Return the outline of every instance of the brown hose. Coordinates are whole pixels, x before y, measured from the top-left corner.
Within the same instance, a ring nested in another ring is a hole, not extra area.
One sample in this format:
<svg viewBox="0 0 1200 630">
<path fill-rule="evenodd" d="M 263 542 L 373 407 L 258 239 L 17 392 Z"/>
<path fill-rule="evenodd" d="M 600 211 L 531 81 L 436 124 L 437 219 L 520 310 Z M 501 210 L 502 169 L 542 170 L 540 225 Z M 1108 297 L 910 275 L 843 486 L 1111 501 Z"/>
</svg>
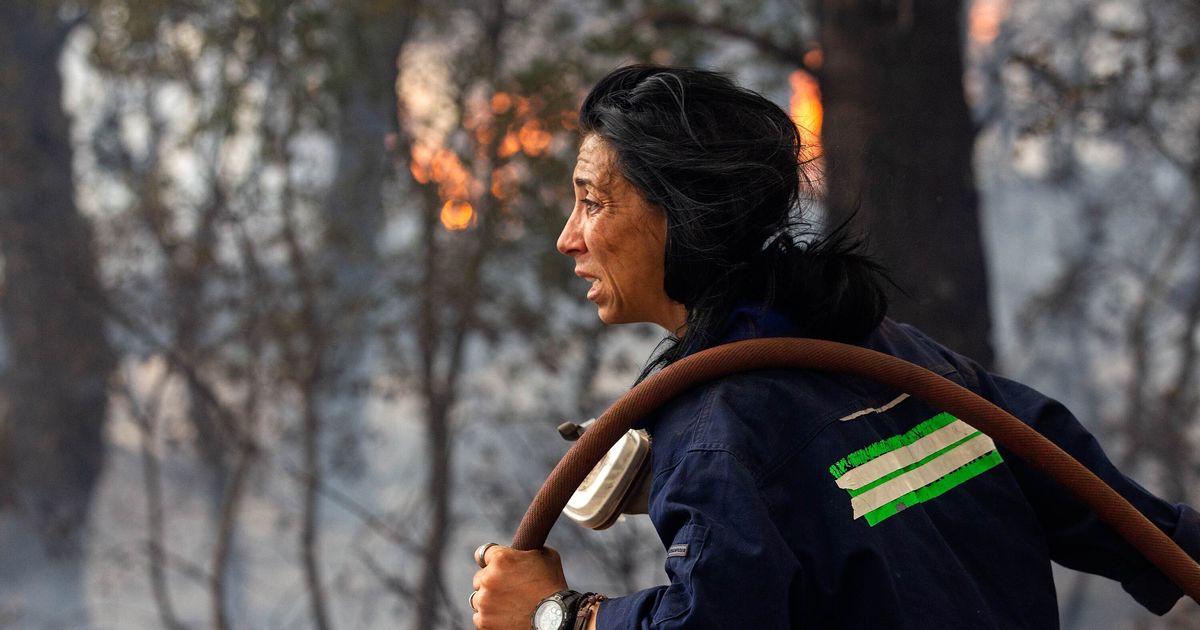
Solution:
<svg viewBox="0 0 1200 630">
<path fill-rule="evenodd" d="M 529 507 L 515 534 L 511 547 L 521 550 L 539 549 L 572 494 L 611 446 L 640 418 L 646 416 L 677 395 L 697 385 L 730 374 L 754 370 L 779 369 L 813 369 L 857 375 L 882 383 L 925 401 L 979 429 L 1015 455 L 1043 471 L 1078 495 L 1101 517 L 1194 600 L 1200 603 L 1200 566 L 1128 502 L 1083 465 L 1027 425 L 981 397 L 932 372 L 898 358 L 864 348 L 822 340 L 787 338 L 747 340 L 715 347 L 680 360 L 641 382 L 618 400 L 576 441 L 550 474 Z"/>
</svg>

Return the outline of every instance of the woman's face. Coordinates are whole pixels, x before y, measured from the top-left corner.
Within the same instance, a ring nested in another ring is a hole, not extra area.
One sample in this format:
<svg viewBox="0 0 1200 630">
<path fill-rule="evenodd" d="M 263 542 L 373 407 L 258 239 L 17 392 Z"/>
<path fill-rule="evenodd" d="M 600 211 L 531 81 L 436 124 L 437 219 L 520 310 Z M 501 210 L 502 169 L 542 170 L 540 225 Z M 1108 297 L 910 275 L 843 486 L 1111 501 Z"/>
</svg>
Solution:
<svg viewBox="0 0 1200 630">
<path fill-rule="evenodd" d="M 678 332 L 684 324 L 686 313 L 684 306 L 668 298 L 664 288 L 666 217 L 662 210 L 647 202 L 635 186 L 620 173 L 615 152 L 599 135 L 591 134 L 583 139 L 573 177 L 575 204 L 557 243 L 558 251 L 575 259 L 575 274 L 593 283 L 586 297 L 598 306 L 600 320 L 608 324 L 643 322 L 657 323 L 672 332 Z"/>
</svg>

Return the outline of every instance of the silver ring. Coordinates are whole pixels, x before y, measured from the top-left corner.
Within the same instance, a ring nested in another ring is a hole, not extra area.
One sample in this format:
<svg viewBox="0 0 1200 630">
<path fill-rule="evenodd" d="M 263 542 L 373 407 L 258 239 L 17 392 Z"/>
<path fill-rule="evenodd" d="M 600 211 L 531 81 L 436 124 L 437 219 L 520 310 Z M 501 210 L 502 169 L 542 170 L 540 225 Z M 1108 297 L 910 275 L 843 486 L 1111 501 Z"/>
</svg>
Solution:
<svg viewBox="0 0 1200 630">
<path fill-rule="evenodd" d="M 476 590 L 469 595 L 469 599 L 468 601 L 469 605 L 473 612 L 479 612 L 475 606 L 473 602 L 475 596 L 480 592 Z"/>
<path fill-rule="evenodd" d="M 485 556 L 488 549 L 493 546 L 498 546 L 498 543 L 492 542 L 481 544 L 475 551 L 474 556 L 475 562 L 481 569 L 486 567 Z"/>
</svg>

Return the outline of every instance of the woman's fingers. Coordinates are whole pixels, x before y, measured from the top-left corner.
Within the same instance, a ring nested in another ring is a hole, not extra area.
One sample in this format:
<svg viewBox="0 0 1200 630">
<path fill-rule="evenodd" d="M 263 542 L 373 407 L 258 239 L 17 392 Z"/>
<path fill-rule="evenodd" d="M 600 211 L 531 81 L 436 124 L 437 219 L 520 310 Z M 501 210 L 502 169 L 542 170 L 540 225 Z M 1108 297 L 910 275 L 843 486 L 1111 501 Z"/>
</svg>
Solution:
<svg viewBox="0 0 1200 630">
<path fill-rule="evenodd" d="M 566 588 L 559 555 L 554 549 L 519 551 L 499 545 L 482 545 L 476 549 L 475 561 L 485 566 L 473 574 L 472 585 L 474 594 L 469 600 L 475 610 L 472 619 L 476 628 L 494 630 L 527 630 L 535 607 L 542 598 Z"/>
</svg>

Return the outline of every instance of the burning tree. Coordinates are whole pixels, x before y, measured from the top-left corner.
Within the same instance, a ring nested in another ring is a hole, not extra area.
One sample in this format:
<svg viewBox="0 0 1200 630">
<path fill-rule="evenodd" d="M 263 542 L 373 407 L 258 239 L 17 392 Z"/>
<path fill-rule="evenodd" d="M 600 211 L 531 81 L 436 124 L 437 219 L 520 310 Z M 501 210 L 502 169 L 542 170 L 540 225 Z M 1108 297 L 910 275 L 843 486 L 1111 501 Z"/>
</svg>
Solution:
<svg viewBox="0 0 1200 630">
<path fill-rule="evenodd" d="M 588 358 L 579 370 L 562 370 L 573 394 L 535 414 L 544 427 L 576 414 L 593 391 L 599 330 L 559 298 L 573 278 L 552 247 L 565 213 L 567 182 L 574 151 L 573 110 L 583 84 L 579 59 L 550 50 L 524 51 L 512 42 L 546 40 L 545 30 L 572 12 L 568 7 L 518 6 L 503 2 L 445 13 L 418 13 L 416 3 L 261 3 L 142 4 L 97 2 L 74 37 L 67 107 L 76 115 L 77 173 L 84 211 L 97 225 L 100 285 L 87 306 L 115 331 L 121 366 L 112 388 L 110 496 L 95 509 L 97 528 L 87 542 L 100 574 L 152 599 L 161 625 L 180 628 L 204 616 L 216 627 L 236 626 L 276 602 L 296 598 L 315 627 L 335 627 L 359 599 L 390 592 L 421 628 L 455 623 L 444 593 L 446 553 L 463 514 L 455 510 L 455 442 L 461 439 L 463 406 L 480 397 L 475 356 L 499 348 L 495 370 L 519 368 L 514 379 L 551 378 L 568 355 Z M 425 489 L 409 504 L 411 479 L 397 478 L 379 426 L 365 410 L 397 398 L 422 403 L 412 418 L 427 430 Z M 135 499 L 119 486 L 134 461 L 143 486 Z M 295 579 L 299 596 L 282 592 L 285 580 L 262 580 L 263 572 Z M 349 564 L 325 550 L 349 545 L 359 553 Z M 483 420 L 491 421 L 514 409 L 509 402 L 492 405 Z M 433 85 L 420 85 L 422 73 L 439 72 Z M 488 42 L 493 55 L 478 57 L 478 41 Z M 431 95 L 442 99 L 424 110 L 417 101 Z M 471 31 L 447 38 L 452 23 Z M 418 575 L 394 567 L 423 567 Z"/>
<path fill-rule="evenodd" d="M 944 343 L 988 366 L 993 360 L 988 286 L 971 156 L 977 128 L 963 88 L 962 2 L 873 3 L 850 0 L 810 4 L 807 11 L 798 11 L 795 4 L 765 1 L 718 7 L 701 4 L 698 10 L 643 9 L 638 20 L 661 29 L 716 35 L 751 46 L 759 55 L 792 70 L 793 110 L 802 126 L 820 128 L 820 198 L 828 230 L 846 224 L 851 230 L 866 234 L 869 246 L 889 270 L 896 287 L 890 294 L 892 316 L 918 326 Z"/>
</svg>

